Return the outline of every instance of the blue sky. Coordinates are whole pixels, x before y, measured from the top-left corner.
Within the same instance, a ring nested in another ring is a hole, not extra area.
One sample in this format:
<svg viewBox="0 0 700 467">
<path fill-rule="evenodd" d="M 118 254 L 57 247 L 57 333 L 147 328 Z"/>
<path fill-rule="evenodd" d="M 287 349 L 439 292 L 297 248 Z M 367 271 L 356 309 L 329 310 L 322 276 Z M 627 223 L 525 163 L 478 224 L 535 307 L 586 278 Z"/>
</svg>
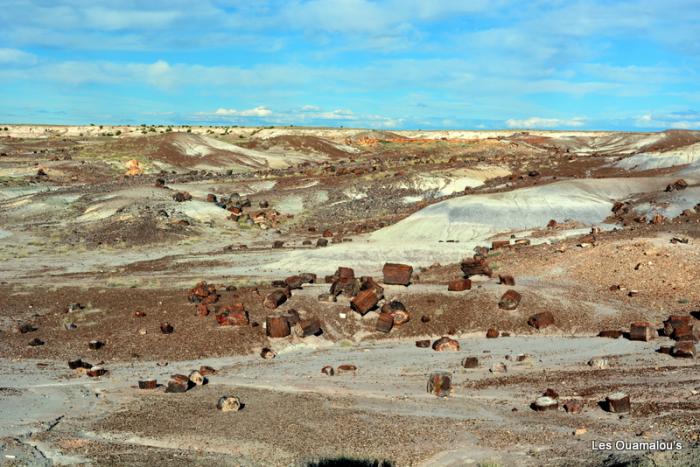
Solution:
<svg viewBox="0 0 700 467">
<path fill-rule="evenodd" d="M 161 123 L 165 124 L 310 125 L 401 129 L 461 128 L 468 129 L 520 128 L 653 130 L 669 128 L 700 129 L 700 1 L 660 0 L 615 1 L 397 0 L 376 1 L 362 0 L 202 0 L 196 1 L 0 0 L 0 121 L 9 123 L 106 124 Z"/>
</svg>

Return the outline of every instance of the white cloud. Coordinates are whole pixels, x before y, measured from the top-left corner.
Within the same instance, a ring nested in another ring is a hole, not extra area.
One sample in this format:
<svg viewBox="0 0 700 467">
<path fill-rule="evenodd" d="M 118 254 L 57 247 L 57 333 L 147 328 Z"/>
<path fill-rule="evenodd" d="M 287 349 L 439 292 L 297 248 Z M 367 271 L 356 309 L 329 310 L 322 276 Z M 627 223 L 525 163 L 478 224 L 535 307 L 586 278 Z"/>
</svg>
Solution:
<svg viewBox="0 0 700 467">
<path fill-rule="evenodd" d="M 586 124 L 586 119 L 582 117 L 578 117 L 570 119 L 544 118 L 536 117 L 531 117 L 526 119 L 509 119 L 506 121 L 506 125 L 511 128 L 533 129 L 536 128 L 550 128 L 573 127 L 580 127 Z"/>
<path fill-rule="evenodd" d="M 37 62 L 37 58 L 35 55 L 25 52 L 21 50 L 8 48 L 0 48 L 0 64 L 5 65 L 29 65 L 33 64 Z"/>
<path fill-rule="evenodd" d="M 209 115 L 224 116 L 230 116 L 253 117 L 268 117 L 273 115 L 272 111 L 266 107 L 262 106 L 240 111 L 235 109 L 219 108 L 214 112 Z M 200 115 L 207 115 L 207 113 L 200 113 Z"/>
</svg>

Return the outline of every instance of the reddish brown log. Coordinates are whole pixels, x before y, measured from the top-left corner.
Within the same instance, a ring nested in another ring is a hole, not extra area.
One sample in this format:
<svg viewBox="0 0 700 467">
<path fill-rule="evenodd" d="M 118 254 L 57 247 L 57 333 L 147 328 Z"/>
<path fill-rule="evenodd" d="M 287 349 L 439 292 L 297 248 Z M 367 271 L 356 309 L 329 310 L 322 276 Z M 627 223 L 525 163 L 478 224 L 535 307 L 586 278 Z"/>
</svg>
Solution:
<svg viewBox="0 0 700 467">
<path fill-rule="evenodd" d="M 528 319 L 528 325 L 529 325 L 537 329 L 542 329 L 554 324 L 555 321 L 552 313 L 548 311 L 538 313 L 532 316 Z"/>
<path fill-rule="evenodd" d="M 456 279 L 448 282 L 448 291 L 461 291 L 470 290 L 472 284 L 470 279 Z"/>
<path fill-rule="evenodd" d="M 385 333 L 389 333 L 393 327 L 394 323 L 394 320 L 392 315 L 388 313 L 380 313 L 377 320 L 376 325 L 376 330 Z"/>
<path fill-rule="evenodd" d="M 273 338 L 281 338 L 289 336 L 291 332 L 289 323 L 286 317 L 282 316 L 271 315 L 266 318 L 266 336 Z"/>
<path fill-rule="evenodd" d="M 393 263 L 386 263 L 383 268 L 383 282 L 386 284 L 402 285 L 407 286 L 410 284 L 413 271 L 413 267 L 409 265 Z"/>
<path fill-rule="evenodd" d="M 274 309 L 285 303 L 288 297 L 284 290 L 276 290 L 267 295 L 263 303 L 264 306 L 269 309 Z"/>
<path fill-rule="evenodd" d="M 658 334 L 657 330 L 653 324 L 646 322 L 635 322 L 630 325 L 630 330 L 629 339 L 637 341 L 649 341 L 654 339 Z"/>
<path fill-rule="evenodd" d="M 631 407 L 629 395 L 621 392 L 616 392 L 606 397 L 606 404 L 608 412 L 619 413 L 626 413 L 630 412 Z"/>
<path fill-rule="evenodd" d="M 461 361 L 462 367 L 469 369 L 476 368 L 478 367 L 478 358 L 476 357 L 466 357 Z"/>
<path fill-rule="evenodd" d="M 376 306 L 379 300 L 376 294 L 373 290 L 367 290 L 359 292 L 352 300 L 351 303 L 351 308 L 356 311 L 362 315 L 366 314 L 368 312 Z"/>
<path fill-rule="evenodd" d="M 499 308 L 506 310 L 515 310 L 518 306 L 522 297 L 516 290 L 508 289 L 502 296 L 498 304 Z"/>
</svg>

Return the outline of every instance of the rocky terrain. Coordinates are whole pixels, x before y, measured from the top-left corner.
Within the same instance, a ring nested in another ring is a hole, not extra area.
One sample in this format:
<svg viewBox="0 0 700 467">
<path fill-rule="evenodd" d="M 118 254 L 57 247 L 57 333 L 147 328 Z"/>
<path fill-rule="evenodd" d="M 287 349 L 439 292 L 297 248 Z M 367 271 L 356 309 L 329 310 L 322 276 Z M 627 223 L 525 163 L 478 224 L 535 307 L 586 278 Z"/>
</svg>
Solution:
<svg viewBox="0 0 700 467">
<path fill-rule="evenodd" d="M 58 126 L 0 125 L 0 414 L 0 465 L 157 465 L 175 463 L 202 465 L 698 465 L 700 461 L 700 378 L 696 352 L 700 323 L 700 132 L 622 133 L 609 132 L 413 131 L 383 132 L 355 129 L 264 127 Z"/>
</svg>

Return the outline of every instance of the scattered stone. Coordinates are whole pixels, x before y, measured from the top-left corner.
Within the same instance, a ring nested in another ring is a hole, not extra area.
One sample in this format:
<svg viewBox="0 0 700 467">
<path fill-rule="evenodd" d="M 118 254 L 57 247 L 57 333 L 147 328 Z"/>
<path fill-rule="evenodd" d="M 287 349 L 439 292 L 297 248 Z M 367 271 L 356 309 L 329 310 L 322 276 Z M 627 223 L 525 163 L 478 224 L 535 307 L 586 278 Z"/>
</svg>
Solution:
<svg viewBox="0 0 700 467">
<path fill-rule="evenodd" d="M 670 355 L 672 355 L 673 349 L 673 347 L 671 346 L 662 346 L 656 351 L 659 353 Z"/>
<path fill-rule="evenodd" d="M 165 392 L 168 393 L 183 393 L 187 391 L 190 387 L 191 383 L 188 376 L 180 374 L 171 375 L 171 378 L 167 385 Z"/>
<path fill-rule="evenodd" d="M 688 187 L 688 183 L 683 179 L 678 179 L 672 183 L 667 186 L 665 190 L 666 192 L 670 192 L 678 190 L 683 190 L 687 188 Z"/>
<path fill-rule="evenodd" d="M 616 392 L 606 397 L 606 407 L 607 411 L 614 413 L 627 413 L 631 411 L 630 404 L 630 396 L 622 392 Z"/>
<path fill-rule="evenodd" d="M 72 360 L 68 362 L 68 364 L 69 368 L 74 370 L 79 368 L 88 369 L 92 368 L 93 365 L 90 364 L 81 360 L 82 359 L 78 359 L 76 360 Z"/>
<path fill-rule="evenodd" d="M 317 279 L 317 275 L 313 273 L 303 273 L 299 275 L 301 278 L 303 283 L 316 283 Z"/>
<path fill-rule="evenodd" d="M 174 327 L 170 324 L 166 322 L 167 323 L 161 323 L 160 325 L 160 329 L 163 334 L 170 334 L 174 332 Z"/>
<path fill-rule="evenodd" d="M 470 279 L 456 279 L 448 282 L 448 291 L 461 291 L 470 290 L 472 284 Z"/>
<path fill-rule="evenodd" d="M 328 240 L 324 238 L 319 238 L 316 243 L 316 246 L 319 247 L 326 247 L 328 244 Z"/>
<path fill-rule="evenodd" d="M 630 325 L 629 339 L 635 341 L 649 341 L 654 339 L 658 334 L 657 330 L 653 324 L 646 322 L 635 322 Z"/>
<path fill-rule="evenodd" d="M 426 315 L 422 315 L 421 318 L 421 322 L 423 323 L 427 323 L 431 321 L 430 317 Z"/>
<path fill-rule="evenodd" d="M 284 281 L 284 283 L 290 290 L 301 289 L 304 282 L 303 278 L 298 275 L 293 276 L 287 277 Z"/>
<path fill-rule="evenodd" d="M 499 308 L 506 310 L 515 310 L 518 306 L 522 298 L 520 294 L 516 291 L 512 289 L 508 289 L 502 296 L 498 304 Z"/>
<path fill-rule="evenodd" d="M 186 192 L 179 192 L 174 195 L 173 194 L 173 199 L 177 202 L 183 202 L 192 200 L 192 197 L 190 193 Z"/>
<path fill-rule="evenodd" d="M 416 347 L 421 348 L 426 348 L 430 347 L 431 343 L 431 341 L 426 339 L 427 340 L 419 340 L 415 341 L 415 343 Z"/>
<path fill-rule="evenodd" d="M 209 193 L 207 196 L 206 201 L 210 203 L 217 203 L 217 198 L 215 194 Z"/>
<path fill-rule="evenodd" d="M 25 334 L 27 333 L 36 331 L 37 329 L 36 327 L 28 323 L 22 323 L 17 325 L 14 329 L 15 333 L 21 334 Z"/>
<path fill-rule="evenodd" d="M 66 322 L 68 323 L 64 323 L 64 328 L 69 331 L 73 331 L 73 330 L 77 329 L 77 325 L 75 323 L 71 322 Z"/>
<path fill-rule="evenodd" d="M 260 354 L 263 359 L 273 359 L 276 357 L 276 353 L 270 349 L 268 348 L 263 348 Z"/>
<path fill-rule="evenodd" d="M 35 338 L 31 340 L 28 345 L 33 347 L 40 346 L 44 345 L 45 343 L 44 341 L 38 338 Z"/>
<path fill-rule="evenodd" d="M 499 275 L 499 283 L 503 285 L 511 286 L 515 286 L 515 281 L 513 276 L 511 275 Z"/>
<path fill-rule="evenodd" d="M 619 330 L 604 330 L 599 332 L 598 337 L 600 337 L 616 339 L 622 336 L 623 332 Z"/>
<path fill-rule="evenodd" d="M 86 373 L 88 377 L 99 377 L 105 375 L 107 372 L 107 370 L 99 366 L 94 366 L 89 369 L 88 369 Z"/>
<path fill-rule="evenodd" d="M 489 371 L 492 373 L 505 373 L 507 372 L 507 368 L 505 364 L 501 362 L 497 362 L 499 363 L 495 363 L 490 367 Z"/>
<path fill-rule="evenodd" d="M 328 376 L 332 376 L 336 373 L 335 372 L 332 366 L 328 365 L 326 365 L 321 369 L 321 373 L 322 373 Z"/>
<path fill-rule="evenodd" d="M 548 397 L 555 399 L 559 399 L 559 397 L 558 393 L 554 390 L 548 387 L 542 395 Z"/>
<path fill-rule="evenodd" d="M 274 249 L 280 249 L 284 247 L 284 242 L 280 240 L 276 240 L 278 241 L 274 241 L 272 247 Z"/>
<path fill-rule="evenodd" d="M 139 389 L 145 390 L 149 390 L 156 389 L 157 387 L 157 380 L 153 379 L 155 380 L 142 380 L 138 381 L 138 385 Z"/>
<path fill-rule="evenodd" d="M 146 313 L 142 311 L 135 311 L 134 314 L 134 316 L 139 318 L 147 316 L 146 315 Z"/>
<path fill-rule="evenodd" d="M 301 337 L 315 336 L 320 336 L 323 332 L 320 321 L 317 319 L 304 319 L 299 321 L 298 325 L 301 332 Z"/>
<path fill-rule="evenodd" d="M 89 350 L 98 350 L 104 346 L 104 342 L 97 340 L 93 340 L 88 343 Z"/>
<path fill-rule="evenodd" d="M 266 318 L 266 336 L 273 338 L 281 338 L 289 336 L 291 332 L 289 323 L 288 319 L 284 316 L 277 316 L 273 315 Z"/>
<path fill-rule="evenodd" d="M 328 229 L 327 229 L 323 231 L 322 236 L 328 238 L 333 237 L 333 232 Z"/>
<path fill-rule="evenodd" d="M 578 427 L 573 433 L 573 435 L 578 437 L 583 435 L 587 433 L 587 429 L 584 427 Z"/>
<path fill-rule="evenodd" d="M 471 369 L 473 368 L 477 368 L 478 366 L 478 358 L 476 357 L 465 357 L 462 361 L 461 363 L 463 368 Z"/>
<path fill-rule="evenodd" d="M 695 344 L 689 340 L 685 340 L 676 343 L 672 350 L 672 356 L 679 358 L 695 358 L 696 351 Z"/>
<path fill-rule="evenodd" d="M 583 409 L 583 402 L 579 400 L 567 400 L 563 405 L 564 408 L 567 413 L 576 414 L 581 413 Z"/>
<path fill-rule="evenodd" d="M 347 373 L 351 373 L 355 374 L 358 370 L 356 366 L 352 364 L 342 364 L 337 367 L 336 372 L 336 373 L 340 374 Z"/>
<path fill-rule="evenodd" d="M 448 351 L 460 351 L 460 346 L 458 341 L 447 336 L 443 336 L 435 341 L 432 345 L 432 349 L 439 352 Z"/>
<path fill-rule="evenodd" d="M 287 295 L 284 291 L 280 290 L 276 290 L 267 295 L 263 303 L 264 306 L 269 309 L 275 309 L 287 301 Z"/>
<path fill-rule="evenodd" d="M 394 318 L 390 313 L 386 313 L 382 312 L 378 316 L 375 327 L 377 331 L 385 333 L 389 333 L 393 327 L 394 323 Z"/>
<path fill-rule="evenodd" d="M 604 357 L 594 357 L 589 360 L 587 364 L 595 369 L 605 369 L 609 368 L 609 362 L 608 358 Z"/>
<path fill-rule="evenodd" d="M 461 264 L 461 270 L 463 271 L 465 278 L 468 278 L 475 275 L 485 275 L 491 278 L 492 274 L 492 271 L 485 259 L 476 257 L 472 259 L 465 259 Z"/>
<path fill-rule="evenodd" d="M 542 411 L 557 410 L 559 404 L 557 400 L 551 397 L 547 396 L 538 397 L 532 405 L 532 408 L 536 411 Z"/>
<path fill-rule="evenodd" d="M 492 243 L 491 250 L 495 250 L 503 248 L 511 246 L 510 245 L 510 241 L 508 240 L 493 240 Z"/>
<path fill-rule="evenodd" d="M 371 310 L 376 306 L 379 300 L 376 294 L 373 290 L 365 290 L 358 293 L 351 301 L 351 308 L 362 315 L 364 315 Z"/>
<path fill-rule="evenodd" d="M 402 285 L 407 286 L 410 284 L 413 271 L 413 267 L 405 264 L 389 263 L 385 263 L 383 270 L 383 282 L 386 284 Z"/>
<path fill-rule="evenodd" d="M 532 316 L 528 319 L 528 325 L 529 325 L 537 329 L 542 329 L 554 324 L 554 318 L 552 313 L 548 311 L 538 313 Z"/>
<path fill-rule="evenodd" d="M 493 328 L 489 328 L 486 333 L 486 338 L 498 338 L 499 336 L 499 332 L 497 329 Z"/>
<path fill-rule="evenodd" d="M 199 371 L 201 375 L 206 376 L 216 374 L 216 370 L 213 367 L 204 365 L 200 367 Z"/>
<path fill-rule="evenodd" d="M 239 411 L 242 405 L 240 400 L 237 396 L 224 395 L 219 398 L 217 402 L 217 409 L 223 412 L 232 412 Z"/>
<path fill-rule="evenodd" d="M 427 392 L 439 397 L 448 397 L 451 391 L 451 385 L 452 373 L 445 371 L 437 371 L 430 374 L 427 385 Z"/>
<path fill-rule="evenodd" d="M 189 374 L 189 381 L 193 384 L 197 386 L 205 385 L 206 379 L 199 371 L 195 370 Z"/>
</svg>

